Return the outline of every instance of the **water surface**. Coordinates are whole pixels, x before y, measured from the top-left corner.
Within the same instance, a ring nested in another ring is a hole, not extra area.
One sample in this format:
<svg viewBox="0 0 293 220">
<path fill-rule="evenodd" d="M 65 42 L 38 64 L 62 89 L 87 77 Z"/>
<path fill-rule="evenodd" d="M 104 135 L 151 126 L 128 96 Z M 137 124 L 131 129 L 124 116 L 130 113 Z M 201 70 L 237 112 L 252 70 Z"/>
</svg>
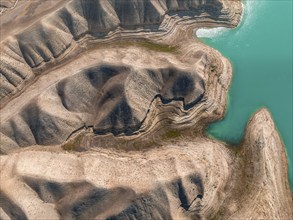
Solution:
<svg viewBox="0 0 293 220">
<path fill-rule="evenodd" d="M 209 31 L 201 31 L 197 33 L 197 36 L 202 38 L 206 43 L 220 51 L 222 54 L 230 60 L 233 66 L 233 77 L 228 96 L 228 109 L 224 120 L 210 125 L 208 133 L 216 138 L 230 143 L 237 144 L 241 141 L 247 122 L 253 113 L 262 107 L 268 108 L 272 115 L 278 130 L 286 147 L 289 165 L 289 177 L 291 189 L 293 192 L 293 174 L 292 119 L 292 0 L 246 0 L 244 3 L 244 13 L 242 21 L 238 28 L 234 29 L 219 28 Z"/>
</svg>

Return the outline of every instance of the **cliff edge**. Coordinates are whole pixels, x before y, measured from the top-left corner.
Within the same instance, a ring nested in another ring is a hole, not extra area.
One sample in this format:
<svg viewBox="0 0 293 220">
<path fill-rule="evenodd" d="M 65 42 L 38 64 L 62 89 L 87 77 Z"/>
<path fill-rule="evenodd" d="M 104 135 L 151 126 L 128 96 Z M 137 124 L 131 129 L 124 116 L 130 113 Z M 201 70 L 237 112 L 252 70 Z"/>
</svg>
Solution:
<svg viewBox="0 0 293 220">
<path fill-rule="evenodd" d="M 228 146 L 224 143 L 206 137 L 205 130 L 207 124 L 225 117 L 226 97 L 232 77 L 232 67 L 228 60 L 217 51 L 205 45 L 193 36 L 194 30 L 204 27 L 236 27 L 240 20 L 242 11 L 241 2 L 237 0 L 126 0 L 16 1 L 8 0 L 0 3 L 1 29 L 0 98 L 1 102 L 0 117 L 0 219 L 216 219 L 289 219 L 293 217 L 293 203 L 288 181 L 286 156 L 282 142 L 269 112 L 263 108 L 257 112 L 248 123 L 242 146 Z"/>
</svg>

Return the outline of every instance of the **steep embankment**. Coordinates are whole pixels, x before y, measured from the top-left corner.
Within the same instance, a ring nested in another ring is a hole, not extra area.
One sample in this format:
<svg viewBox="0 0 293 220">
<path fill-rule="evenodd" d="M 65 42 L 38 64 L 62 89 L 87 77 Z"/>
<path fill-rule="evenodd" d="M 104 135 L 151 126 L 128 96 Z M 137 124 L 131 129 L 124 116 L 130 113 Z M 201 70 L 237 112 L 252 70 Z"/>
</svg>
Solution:
<svg viewBox="0 0 293 220">
<path fill-rule="evenodd" d="M 167 130 L 161 127 L 168 124 L 169 129 L 182 129 L 196 126 L 203 126 L 199 122 L 204 119 L 214 120 L 222 116 L 225 106 L 225 97 L 231 77 L 231 70 L 228 62 L 212 50 L 205 52 L 195 44 L 190 44 L 188 49 L 195 48 L 187 52 L 179 52 L 175 54 L 168 54 L 141 48 L 130 47 L 129 49 L 107 49 L 89 54 L 68 65 L 67 68 L 74 69 L 86 60 L 85 69 L 77 73 L 70 73 L 68 77 L 58 79 L 64 71 L 63 67 L 59 69 L 37 82 L 29 89 L 7 105 L 1 112 L 1 136 L 2 140 L 1 153 L 7 153 L 18 147 L 23 147 L 37 144 L 42 145 L 60 144 L 67 140 L 73 132 L 84 127 L 93 127 L 95 133 L 103 134 L 107 133 L 132 135 L 119 137 L 119 142 L 132 139 L 152 139 L 156 133 L 157 137 Z M 88 57 L 93 57 L 91 62 L 96 65 L 90 68 L 86 67 L 89 63 Z M 108 65 L 120 57 L 124 57 L 122 61 Z M 101 57 L 101 53 L 106 56 L 99 60 L 95 57 Z M 50 84 L 51 74 L 54 80 Z M 145 51 L 142 57 L 141 51 Z M 181 60 L 182 56 L 187 57 Z"/>
<path fill-rule="evenodd" d="M 243 173 L 238 174 L 239 180 L 239 184 L 236 188 L 240 195 L 237 210 L 231 217 L 235 219 L 239 218 L 270 219 L 290 219 L 293 215 L 293 202 L 288 180 L 288 169 L 287 158 L 284 146 L 269 112 L 265 109 L 260 109 L 249 121 L 246 131 L 243 144 L 238 156 L 240 157 L 240 164 L 243 168 Z M 242 207 L 242 204 L 247 204 L 246 206 Z M 268 207 L 272 207 L 269 212 Z M 254 197 L 248 196 L 250 195 L 254 195 Z"/>
<path fill-rule="evenodd" d="M 14 209 L 9 207 L 5 208 L 6 213 L 16 213 L 18 209 L 22 210 L 22 219 L 25 215 L 29 219 L 45 219 L 49 216 L 53 218 L 82 219 L 105 219 L 112 216 L 113 219 L 128 219 L 132 217 L 136 219 L 158 219 L 183 218 L 201 216 L 203 211 L 209 213 L 216 207 L 220 206 L 224 196 L 223 192 L 229 176 L 229 159 L 218 160 L 217 157 L 226 158 L 227 154 L 227 149 L 219 144 L 215 144 L 211 142 L 205 142 L 182 141 L 182 146 L 174 144 L 165 146 L 159 149 L 143 152 L 125 153 L 100 149 L 96 152 L 90 152 L 77 155 L 60 152 L 27 151 L 20 154 L 13 154 L 2 159 L 4 173 L 1 173 L 1 180 L 11 179 L 1 183 L 2 189 L 7 197 L 6 204 L 14 204 Z M 18 190 L 9 190 L 13 187 Z M 10 167 L 14 167 L 13 172 Z M 29 198 L 30 202 L 25 201 Z"/>
<path fill-rule="evenodd" d="M 14 95 L 19 93 L 28 84 L 33 81 L 36 76 L 51 68 L 55 63 L 61 63 L 65 55 L 69 53 L 73 56 L 81 52 L 78 47 L 82 41 L 90 37 L 101 42 L 112 40 L 119 38 L 139 37 L 146 37 L 164 40 L 171 37 L 179 24 L 187 23 L 190 28 L 195 24 L 197 20 L 204 22 L 210 21 L 228 26 L 232 26 L 236 24 L 239 17 L 237 10 L 229 10 L 226 5 L 218 1 L 204 2 L 198 0 L 190 1 L 122 1 L 91 1 L 72 0 L 57 10 L 47 15 L 33 23 L 26 29 L 20 29 L 19 33 L 9 36 L 2 40 L 0 46 L 2 62 L 0 67 L 1 77 L 1 84 L 0 97 L 2 106 Z M 78 50 L 74 54 L 74 48 Z"/>
<path fill-rule="evenodd" d="M 1 115 L 1 150 L 0 163 L 0 218 L 7 219 L 193 219 L 292 218 L 292 198 L 289 190 L 286 159 L 283 146 L 269 113 L 265 110 L 259 111 L 248 124 L 245 140 L 241 148 L 228 147 L 221 143 L 203 136 L 204 127 L 210 122 L 222 118 L 226 107 L 226 96 L 232 74 L 231 64 L 218 52 L 193 39 L 192 33 L 194 28 L 221 25 L 234 28 L 238 23 L 242 12 L 240 1 L 162 0 L 129 1 L 111 0 L 73 0 L 65 3 L 44 3 L 44 7 L 39 1 L 20 1 L 15 8 L 6 11 L 0 16 L 6 16 L 5 28 L 14 23 L 11 19 L 23 17 L 24 27 L 17 26 L 16 30 L 8 31 L 1 41 Z M 20 10 L 25 4 L 23 14 L 16 16 Z"/>
<path fill-rule="evenodd" d="M 1 157 L 1 183 L 3 210 L 9 216 L 13 216 L 24 219 L 55 219 L 59 218 L 74 219 L 190 219 L 237 219 L 241 218 L 250 219 L 290 219 L 293 213 L 291 196 L 286 173 L 287 166 L 284 148 L 269 113 L 265 110 L 261 110 L 253 117 L 248 125 L 245 141 L 241 149 L 229 149 L 222 144 L 206 139 L 188 136 L 173 139 L 173 143 L 166 141 L 162 147 L 146 151 L 126 152 L 104 149 L 76 154 L 36 149 L 12 154 Z"/>
<path fill-rule="evenodd" d="M 72 132 L 84 126 L 93 127 L 95 133 L 98 134 L 112 133 L 116 135 L 122 133 L 130 135 L 139 129 L 145 118 L 154 99 L 158 97 L 165 103 L 169 103 L 173 100 L 181 100 L 183 103 L 182 108 L 187 110 L 202 100 L 205 91 L 204 82 L 200 75 L 194 71 L 190 71 L 179 69 L 174 67 L 155 69 L 144 69 L 133 66 L 117 66 L 101 64 L 85 70 L 60 81 L 52 86 L 35 98 L 31 100 L 16 113 L 7 120 L 3 120 L 1 124 L 1 132 L 7 136 L 2 138 L 2 144 L 8 148 L 12 148 L 16 145 L 22 147 L 34 145 L 45 145 L 60 144 L 64 142 Z"/>
</svg>

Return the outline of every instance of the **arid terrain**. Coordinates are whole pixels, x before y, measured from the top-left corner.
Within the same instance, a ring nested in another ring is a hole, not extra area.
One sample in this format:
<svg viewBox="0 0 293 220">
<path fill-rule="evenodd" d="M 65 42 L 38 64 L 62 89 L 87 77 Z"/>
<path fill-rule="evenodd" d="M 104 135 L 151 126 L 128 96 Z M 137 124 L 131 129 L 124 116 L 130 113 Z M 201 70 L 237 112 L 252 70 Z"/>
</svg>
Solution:
<svg viewBox="0 0 293 220">
<path fill-rule="evenodd" d="M 211 219 L 293 219 L 293 201 L 288 181 L 287 160 L 284 147 L 268 109 L 260 109 L 248 123 L 241 146 L 232 146 L 207 137 L 205 130 L 209 123 L 223 118 L 226 110 L 226 97 L 232 77 L 231 63 L 217 51 L 204 44 L 193 35 L 198 28 L 222 27 L 235 28 L 241 20 L 242 6 L 240 0 L 84 0 L 50 1 L 2 0 L 0 4 L 1 33 L 0 94 L 1 105 L 0 114 L 0 167 L 0 219 Z"/>
</svg>

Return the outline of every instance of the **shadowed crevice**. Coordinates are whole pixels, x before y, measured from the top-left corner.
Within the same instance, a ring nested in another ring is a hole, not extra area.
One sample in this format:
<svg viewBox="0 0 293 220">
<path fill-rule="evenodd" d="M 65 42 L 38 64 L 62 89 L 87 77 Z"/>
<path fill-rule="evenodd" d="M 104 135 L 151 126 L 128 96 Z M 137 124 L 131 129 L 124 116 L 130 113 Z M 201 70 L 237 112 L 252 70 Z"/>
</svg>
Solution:
<svg viewBox="0 0 293 220">
<path fill-rule="evenodd" d="M 0 191 L 0 207 L 2 208 L 6 215 L 10 217 L 10 219 L 15 220 L 28 220 L 27 216 L 26 215 L 20 207 L 15 203 L 11 200 L 9 198 L 4 192 Z"/>
</svg>

